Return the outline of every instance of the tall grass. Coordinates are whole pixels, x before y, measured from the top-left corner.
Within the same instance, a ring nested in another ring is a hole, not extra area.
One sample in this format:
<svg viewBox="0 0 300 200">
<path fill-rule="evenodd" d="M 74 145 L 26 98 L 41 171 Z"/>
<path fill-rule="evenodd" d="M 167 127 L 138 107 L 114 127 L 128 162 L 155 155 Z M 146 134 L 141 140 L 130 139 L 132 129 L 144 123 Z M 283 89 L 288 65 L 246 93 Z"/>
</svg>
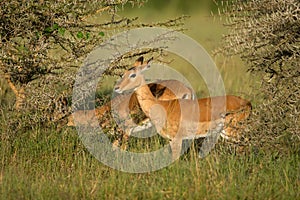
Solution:
<svg viewBox="0 0 300 200">
<path fill-rule="evenodd" d="M 192 150 L 185 156 L 168 167 L 155 172 L 143 174 L 130 174 L 114 170 L 102 164 L 86 151 L 79 139 L 74 129 L 64 129 L 59 132 L 54 128 L 45 130 L 40 129 L 7 139 L 1 140 L 0 199 L 79 199 L 167 199 L 215 199 L 299 199 L 300 173 L 299 164 L 299 155 L 294 155 L 279 157 L 272 155 L 266 155 L 262 152 L 251 153 L 247 156 L 238 154 L 230 154 L 222 151 L 216 150 L 204 159 L 198 159 L 196 151 Z"/>
</svg>

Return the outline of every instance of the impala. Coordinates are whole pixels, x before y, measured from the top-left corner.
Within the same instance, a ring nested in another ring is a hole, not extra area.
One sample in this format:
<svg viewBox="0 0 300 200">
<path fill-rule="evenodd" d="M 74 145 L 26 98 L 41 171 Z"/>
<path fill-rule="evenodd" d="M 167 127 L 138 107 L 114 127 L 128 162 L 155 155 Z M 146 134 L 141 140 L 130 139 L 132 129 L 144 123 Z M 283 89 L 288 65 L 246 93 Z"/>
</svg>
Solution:
<svg viewBox="0 0 300 200">
<path fill-rule="evenodd" d="M 202 137 L 206 137 L 209 130 L 219 130 L 220 133 L 224 127 L 223 134 L 227 137 L 233 137 L 237 135 L 236 131 L 232 127 L 238 124 L 239 121 L 247 118 L 251 110 L 251 104 L 250 102 L 239 97 L 230 95 L 206 98 L 196 100 L 188 99 L 183 99 L 161 100 L 154 97 L 146 83 L 143 72 L 151 67 L 148 61 L 146 64 L 142 64 L 126 71 L 122 79 L 115 87 L 116 92 L 121 93 L 127 90 L 135 89 L 136 97 L 141 108 L 145 115 L 149 118 L 159 134 L 163 137 L 169 139 L 172 152 L 172 160 L 176 159 L 180 156 L 183 139 L 190 139 Z M 195 111 L 200 111 L 195 114 L 194 115 Z"/>
<path fill-rule="evenodd" d="M 148 119 L 141 110 L 135 91 L 133 94 L 120 94 L 104 105 L 94 110 L 80 110 L 76 111 L 68 117 L 68 121 L 67 126 L 75 126 L 74 118 L 76 118 L 76 123 L 82 125 L 86 125 L 94 127 L 100 124 L 101 128 L 106 129 L 114 129 L 113 133 L 117 132 L 119 137 L 118 139 L 113 142 L 114 146 L 119 146 L 122 139 L 127 141 L 131 133 L 137 132 L 148 128 L 152 126 Z M 192 89 L 188 87 L 181 82 L 176 80 L 161 80 L 154 83 L 150 83 L 146 85 L 152 93 L 156 99 L 162 100 L 179 99 L 177 98 L 188 99 L 193 99 L 194 95 Z M 135 63 L 133 68 L 127 70 L 130 71 L 136 67 L 143 65 L 143 57 L 140 57 Z M 112 118 L 113 116 L 119 126 L 112 126 Z"/>
</svg>

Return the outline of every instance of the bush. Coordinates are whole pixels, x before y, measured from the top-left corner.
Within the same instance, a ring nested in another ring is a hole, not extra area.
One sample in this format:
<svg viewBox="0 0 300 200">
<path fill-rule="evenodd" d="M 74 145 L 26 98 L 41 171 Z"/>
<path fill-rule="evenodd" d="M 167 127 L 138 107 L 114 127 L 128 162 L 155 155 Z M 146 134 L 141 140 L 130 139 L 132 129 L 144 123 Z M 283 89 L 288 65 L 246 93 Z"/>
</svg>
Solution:
<svg viewBox="0 0 300 200">
<path fill-rule="evenodd" d="M 252 139 L 253 144 L 266 147 L 278 147 L 281 151 L 283 146 L 292 147 L 299 151 L 300 141 L 300 125 L 299 121 L 300 111 L 300 50 L 300 4 L 298 0 L 251 0 L 247 1 L 241 0 L 234 1 L 223 10 L 228 19 L 226 25 L 231 30 L 224 38 L 224 47 L 216 52 L 222 52 L 228 55 L 239 55 L 246 63 L 251 74 L 260 78 L 260 88 L 256 89 L 257 93 L 254 97 L 262 97 L 255 99 L 255 107 L 249 123 L 248 137 Z"/>
<path fill-rule="evenodd" d="M 26 1 L 12 0 L 10 1 L 1 1 L 0 6 L 0 16 L 1 20 L 0 33 L 0 73 L 5 79 L 8 85 L 15 95 L 15 112 L 22 112 L 24 115 L 29 116 L 30 124 L 37 123 L 46 123 L 50 121 L 57 121 L 69 114 L 70 110 L 68 100 L 72 92 L 72 87 L 77 71 L 86 55 L 110 36 L 117 32 L 143 26 L 150 26 L 149 24 L 141 24 L 137 22 L 137 18 L 127 18 L 115 14 L 127 4 L 135 5 L 139 6 L 145 2 L 144 0 L 123 0 L 119 1 L 101 0 L 90 0 L 86 1 L 68 0 L 63 1 L 57 0 L 30 0 Z M 154 23 L 150 25 L 155 26 L 175 27 L 181 24 L 181 17 L 164 22 Z M 125 58 L 115 58 L 120 60 Z"/>
</svg>

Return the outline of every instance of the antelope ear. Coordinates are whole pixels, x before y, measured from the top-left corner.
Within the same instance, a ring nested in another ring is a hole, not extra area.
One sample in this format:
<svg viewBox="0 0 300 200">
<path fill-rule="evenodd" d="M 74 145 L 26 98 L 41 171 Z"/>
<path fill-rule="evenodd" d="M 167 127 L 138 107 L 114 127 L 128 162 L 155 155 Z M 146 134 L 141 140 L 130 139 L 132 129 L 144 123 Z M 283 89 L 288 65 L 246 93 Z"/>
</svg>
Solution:
<svg viewBox="0 0 300 200">
<path fill-rule="evenodd" d="M 140 66 L 139 67 L 140 72 L 146 71 L 146 70 L 150 69 L 151 65 L 150 66 L 150 61 L 153 59 L 151 59 L 146 62 L 148 63 Z"/>
<path fill-rule="evenodd" d="M 151 58 L 147 60 L 147 64 L 151 64 L 150 63 L 153 59 L 153 57 L 151 57 Z"/>
<path fill-rule="evenodd" d="M 152 57 L 146 61 L 148 62 L 142 66 L 142 70 L 140 71 L 145 71 L 149 69 L 150 69 L 151 65 L 150 66 L 152 59 L 153 61 L 153 57 Z"/>
<path fill-rule="evenodd" d="M 142 56 L 140 57 L 135 61 L 134 66 L 136 67 L 142 65 L 144 61 L 144 57 Z"/>
</svg>

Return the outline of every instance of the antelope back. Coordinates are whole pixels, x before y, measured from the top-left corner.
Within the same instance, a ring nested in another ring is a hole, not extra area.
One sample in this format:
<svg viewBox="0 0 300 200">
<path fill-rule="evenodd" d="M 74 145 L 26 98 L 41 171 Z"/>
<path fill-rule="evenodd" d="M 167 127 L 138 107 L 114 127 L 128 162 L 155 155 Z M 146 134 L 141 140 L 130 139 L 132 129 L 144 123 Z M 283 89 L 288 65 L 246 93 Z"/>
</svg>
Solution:
<svg viewBox="0 0 300 200">
<path fill-rule="evenodd" d="M 149 87 L 154 97 L 155 97 L 159 100 L 163 100 L 182 99 L 193 99 L 196 97 L 195 96 L 192 89 L 188 87 L 183 83 L 177 80 L 161 80 L 156 82 L 148 84 Z"/>
</svg>

